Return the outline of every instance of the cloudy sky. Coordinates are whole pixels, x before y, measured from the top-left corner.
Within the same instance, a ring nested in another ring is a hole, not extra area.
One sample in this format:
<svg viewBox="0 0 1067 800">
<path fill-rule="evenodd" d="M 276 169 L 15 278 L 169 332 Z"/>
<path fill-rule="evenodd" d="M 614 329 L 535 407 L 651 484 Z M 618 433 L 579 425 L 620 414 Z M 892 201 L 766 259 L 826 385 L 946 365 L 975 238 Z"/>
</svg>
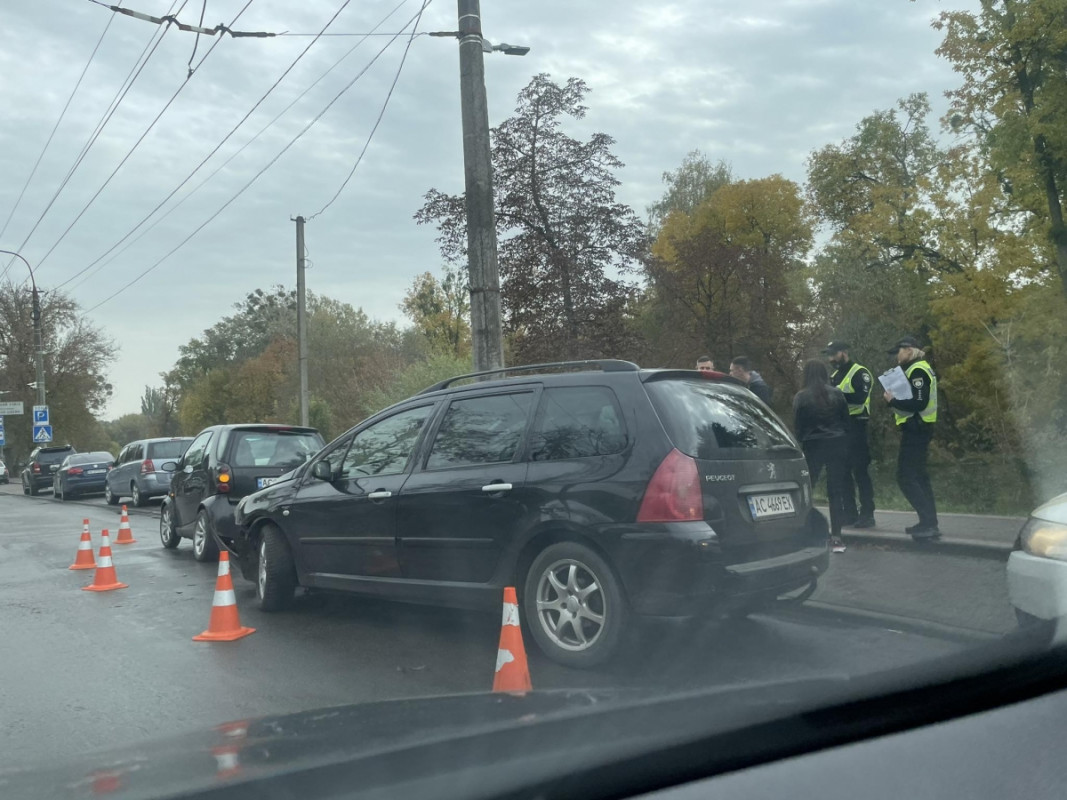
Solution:
<svg viewBox="0 0 1067 800">
<path fill-rule="evenodd" d="M 204 61 L 186 83 L 195 35 L 119 15 L 87 0 L 36 0 L 4 4 L 0 18 L 0 248 L 20 251 L 36 268 L 40 287 L 68 291 L 121 348 L 110 375 L 115 389 L 109 417 L 136 410 L 142 390 L 175 362 L 178 347 L 229 312 L 253 288 L 295 283 L 295 216 L 318 213 L 337 191 L 363 148 L 398 68 L 406 38 L 323 36 L 226 142 L 218 145 L 304 50 L 337 9 L 347 5 L 328 30 L 334 34 L 397 33 L 416 15 L 422 0 L 253 0 L 232 27 L 292 35 L 264 39 L 200 38 L 193 63 Z M 491 125 L 510 115 L 516 94 L 537 72 L 584 78 L 591 88 L 588 114 L 570 133 L 608 132 L 625 164 L 619 197 L 641 212 L 662 194 L 661 176 L 694 148 L 730 163 L 739 178 L 779 173 L 801 182 L 810 151 L 849 136 L 860 118 L 912 92 L 927 91 L 939 112 L 955 75 L 933 52 L 940 39 L 929 23 L 940 11 L 977 6 L 977 0 L 682 0 L 481 0 L 485 37 L 532 47 L 527 57 L 486 56 L 486 77 Z M 335 203 L 307 224 L 310 289 L 362 307 L 373 318 L 400 319 L 397 304 L 415 274 L 440 267 L 433 231 L 411 220 L 427 189 L 463 190 L 456 40 L 423 36 L 415 38 L 385 116 L 354 177 Z M 158 46 L 47 212 L 43 213 L 155 34 Z M 431 0 L 418 26 L 424 32 L 456 29 L 456 2 Z M 230 23 L 249 0 L 207 0 L 204 24 Z M 182 0 L 124 0 L 127 8 L 159 16 L 182 6 Z M 16 202 L 87 62 L 86 74 L 20 202 Z M 153 217 L 114 248 L 217 147 L 218 151 Z M 203 0 L 186 0 L 178 19 L 198 24 Z M 8 276 L 22 281 L 26 269 L 16 262 Z M 321 113 L 303 136 L 278 156 Z"/>
</svg>

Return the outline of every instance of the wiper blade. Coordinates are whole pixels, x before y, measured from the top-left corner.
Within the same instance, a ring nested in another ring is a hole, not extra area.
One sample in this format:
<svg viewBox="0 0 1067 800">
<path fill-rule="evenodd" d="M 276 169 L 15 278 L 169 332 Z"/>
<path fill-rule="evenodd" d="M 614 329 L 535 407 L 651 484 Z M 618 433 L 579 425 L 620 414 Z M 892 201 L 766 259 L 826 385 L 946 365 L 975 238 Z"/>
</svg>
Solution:
<svg viewBox="0 0 1067 800">
<path fill-rule="evenodd" d="M 768 448 L 769 452 L 801 452 L 800 448 L 797 446 L 785 444 L 777 444 L 771 446 Z"/>
</svg>

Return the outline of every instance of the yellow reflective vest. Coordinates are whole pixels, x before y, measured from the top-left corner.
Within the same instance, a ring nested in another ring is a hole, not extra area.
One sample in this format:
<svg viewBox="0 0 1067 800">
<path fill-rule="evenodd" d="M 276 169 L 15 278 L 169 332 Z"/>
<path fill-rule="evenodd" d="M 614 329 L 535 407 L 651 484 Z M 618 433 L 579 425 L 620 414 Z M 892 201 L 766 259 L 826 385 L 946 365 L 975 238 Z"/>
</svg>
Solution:
<svg viewBox="0 0 1067 800">
<path fill-rule="evenodd" d="M 923 369 L 930 377 L 930 395 L 926 407 L 917 414 L 923 422 L 931 424 L 937 422 L 937 379 L 930 365 L 924 360 L 919 360 L 910 365 L 904 372 L 910 383 L 913 372 L 917 369 Z M 914 413 L 904 414 L 894 408 L 896 424 L 902 426 Z"/>
<path fill-rule="evenodd" d="M 859 371 L 865 368 L 861 365 L 854 363 L 842 381 L 838 384 L 838 388 L 847 395 L 854 391 L 852 384 L 853 379 Z M 850 416 L 869 415 L 870 405 L 870 391 L 868 391 L 865 401 L 861 404 L 849 403 L 848 406 Z"/>
</svg>

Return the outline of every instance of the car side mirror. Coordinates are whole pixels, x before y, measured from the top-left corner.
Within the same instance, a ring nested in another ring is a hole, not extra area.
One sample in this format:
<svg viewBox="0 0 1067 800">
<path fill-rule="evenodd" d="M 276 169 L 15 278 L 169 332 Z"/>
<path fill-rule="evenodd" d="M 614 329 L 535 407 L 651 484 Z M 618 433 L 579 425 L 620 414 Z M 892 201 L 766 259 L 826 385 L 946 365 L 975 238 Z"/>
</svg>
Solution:
<svg viewBox="0 0 1067 800">
<path fill-rule="evenodd" d="M 312 468 L 312 475 L 317 479 L 325 481 L 332 481 L 334 477 L 332 467 L 328 462 L 323 460 L 315 463 Z"/>
<path fill-rule="evenodd" d="M 160 469 L 165 472 L 174 473 L 177 469 L 177 462 L 173 461 L 166 461 L 161 464 Z"/>
</svg>

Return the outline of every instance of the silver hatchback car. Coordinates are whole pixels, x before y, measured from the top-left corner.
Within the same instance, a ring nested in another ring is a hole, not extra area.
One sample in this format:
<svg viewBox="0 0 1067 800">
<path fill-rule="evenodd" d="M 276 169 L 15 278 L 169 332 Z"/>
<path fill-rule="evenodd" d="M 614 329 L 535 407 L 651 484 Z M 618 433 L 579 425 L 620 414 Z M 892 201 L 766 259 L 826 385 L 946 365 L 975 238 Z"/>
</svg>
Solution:
<svg viewBox="0 0 1067 800">
<path fill-rule="evenodd" d="M 111 471 L 107 475 L 105 497 L 108 504 L 115 505 L 124 497 L 130 497 L 133 505 L 142 507 L 152 498 L 165 496 L 170 488 L 172 473 L 163 469 L 163 463 L 178 461 L 184 453 L 193 437 L 173 437 L 144 439 L 131 442 L 122 448 Z"/>
</svg>

